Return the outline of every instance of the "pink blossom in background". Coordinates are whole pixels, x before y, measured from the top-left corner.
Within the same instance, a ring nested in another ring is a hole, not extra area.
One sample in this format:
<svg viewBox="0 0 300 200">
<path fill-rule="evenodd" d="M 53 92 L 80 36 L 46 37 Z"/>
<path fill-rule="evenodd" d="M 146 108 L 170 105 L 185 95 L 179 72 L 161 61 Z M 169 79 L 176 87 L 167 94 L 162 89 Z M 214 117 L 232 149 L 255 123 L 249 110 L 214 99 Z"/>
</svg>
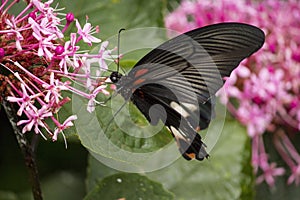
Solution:
<svg viewBox="0 0 300 200">
<path fill-rule="evenodd" d="M 61 119 L 60 112 L 61 107 L 70 101 L 69 97 L 63 96 L 62 91 L 77 94 L 87 99 L 90 104 L 95 105 L 101 103 L 96 100 L 97 94 L 102 93 L 107 95 L 105 77 L 100 77 L 100 73 L 107 69 L 106 60 L 110 61 L 117 57 L 111 55 L 112 51 L 107 49 L 109 42 L 102 42 L 101 54 L 89 54 L 87 49 L 81 49 L 77 42 L 83 42 L 89 45 L 97 44 L 102 41 L 93 35 L 99 31 L 98 27 L 93 27 L 88 21 L 82 26 L 72 13 L 64 14 L 61 9 L 55 7 L 51 7 L 52 0 L 45 2 L 38 0 L 32 0 L 27 2 L 27 6 L 19 13 L 15 16 L 10 14 L 10 9 L 17 5 L 19 1 L 2 1 L 0 8 L 0 87 L 1 101 L 5 98 L 8 102 L 14 103 L 18 106 L 18 110 L 16 114 L 22 119 L 16 124 L 22 127 L 22 133 L 33 131 L 45 138 L 49 137 L 55 142 L 60 133 L 64 138 L 63 131 L 74 125 L 73 121 L 77 119 L 76 115 L 67 116 L 66 119 Z M 77 26 L 77 31 L 69 34 L 65 33 L 71 23 Z M 97 71 L 98 77 L 91 73 L 91 64 L 98 64 Z M 87 110 L 92 113 L 93 109 L 88 105 Z M 50 120 L 54 127 L 49 127 Z M 75 85 L 80 85 L 81 90 Z"/>
<path fill-rule="evenodd" d="M 283 168 L 277 166 L 268 155 L 264 147 L 263 134 L 273 134 L 274 144 L 279 153 L 290 169 L 290 176 L 288 180 L 288 184 L 295 183 L 300 183 L 300 156 L 290 139 L 293 134 L 299 134 L 300 126 L 300 0 L 286 0 L 288 1 L 272 0 L 259 1 L 243 0 L 236 1 L 228 0 L 199 0 L 197 1 L 182 1 L 177 9 L 165 17 L 165 24 L 167 28 L 181 32 L 185 32 L 192 29 L 215 23 L 226 22 L 241 22 L 254 25 L 262 29 L 266 35 L 266 42 L 262 49 L 241 64 L 233 73 L 229 79 L 225 84 L 225 93 L 220 92 L 221 101 L 228 106 L 229 111 L 243 124 L 247 127 L 248 134 L 252 139 L 252 163 L 256 173 L 262 174 L 257 178 L 257 182 L 265 181 L 272 187 L 275 183 L 275 177 L 285 174 Z M 238 104 L 232 104 L 232 99 L 238 100 Z"/>
</svg>

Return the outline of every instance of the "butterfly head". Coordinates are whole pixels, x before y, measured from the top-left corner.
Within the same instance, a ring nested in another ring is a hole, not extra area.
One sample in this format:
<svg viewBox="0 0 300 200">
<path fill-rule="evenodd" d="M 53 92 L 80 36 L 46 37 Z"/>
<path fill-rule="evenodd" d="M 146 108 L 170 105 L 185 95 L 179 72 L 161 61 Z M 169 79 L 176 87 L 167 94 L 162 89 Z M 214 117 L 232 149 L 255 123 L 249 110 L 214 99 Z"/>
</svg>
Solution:
<svg viewBox="0 0 300 200">
<path fill-rule="evenodd" d="M 112 72 L 110 76 L 110 81 L 111 79 L 112 83 L 117 83 L 121 78 L 122 76 L 123 75 L 118 72 Z"/>
</svg>

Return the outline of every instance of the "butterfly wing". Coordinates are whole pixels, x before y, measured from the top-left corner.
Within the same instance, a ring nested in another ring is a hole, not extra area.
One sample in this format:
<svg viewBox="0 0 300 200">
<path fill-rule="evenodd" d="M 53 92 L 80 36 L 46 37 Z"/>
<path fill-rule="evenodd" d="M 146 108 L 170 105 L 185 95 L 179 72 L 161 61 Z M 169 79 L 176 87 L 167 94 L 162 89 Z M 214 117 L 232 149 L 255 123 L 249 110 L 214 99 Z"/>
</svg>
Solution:
<svg viewBox="0 0 300 200">
<path fill-rule="evenodd" d="M 188 158 L 195 158 L 200 160 L 207 155 L 203 151 L 203 147 L 201 138 L 196 132 L 197 129 L 203 129 L 207 127 L 213 114 L 213 101 L 215 93 L 221 88 L 224 83 L 224 77 L 230 76 L 231 72 L 238 66 L 241 61 L 255 52 L 264 44 L 264 33 L 259 29 L 253 26 L 239 23 L 221 23 L 193 30 L 184 34 L 178 36 L 164 43 L 151 51 L 139 61 L 124 79 L 117 83 L 117 91 L 127 99 L 131 95 L 131 99 L 148 120 L 154 124 L 159 120 L 166 120 L 165 125 L 169 127 L 179 146 L 181 152 L 185 158 L 189 154 Z M 149 112 L 154 104 L 160 105 L 165 109 L 165 113 L 156 109 L 157 114 L 150 117 Z"/>
<path fill-rule="evenodd" d="M 174 88 L 183 92 L 187 90 L 190 91 L 190 86 L 193 87 L 192 93 L 198 93 L 200 102 L 205 102 L 210 96 L 216 93 L 224 83 L 223 78 L 229 76 L 232 71 L 236 68 L 241 61 L 255 52 L 261 47 L 264 42 L 264 33 L 259 29 L 253 26 L 239 23 L 221 23 L 193 30 L 172 39 L 164 43 L 150 52 L 139 61 L 128 75 L 137 79 L 144 79 L 152 81 L 159 81 L 167 84 Z M 182 76 L 173 76 L 179 73 Z M 186 96 L 189 97 L 188 92 Z"/>
<path fill-rule="evenodd" d="M 202 160 L 206 157 L 208 157 L 208 155 L 204 148 L 201 140 L 201 136 L 197 133 L 195 129 L 192 125 L 198 126 L 199 122 L 192 118 L 187 117 L 189 116 L 182 117 L 182 113 L 179 112 L 172 107 L 172 102 L 176 98 L 172 91 L 165 87 L 161 85 L 155 84 L 146 84 L 135 90 L 131 98 L 132 101 L 137 107 L 144 115 L 151 124 L 154 125 L 158 123 L 158 120 L 162 120 L 169 129 L 174 137 L 178 145 L 180 151 L 184 158 L 188 160 L 195 159 Z M 210 120 L 209 113 L 203 114 L 204 112 L 201 113 L 202 125 L 203 127 L 207 127 Z M 165 94 L 169 96 L 163 96 L 160 94 Z"/>
</svg>

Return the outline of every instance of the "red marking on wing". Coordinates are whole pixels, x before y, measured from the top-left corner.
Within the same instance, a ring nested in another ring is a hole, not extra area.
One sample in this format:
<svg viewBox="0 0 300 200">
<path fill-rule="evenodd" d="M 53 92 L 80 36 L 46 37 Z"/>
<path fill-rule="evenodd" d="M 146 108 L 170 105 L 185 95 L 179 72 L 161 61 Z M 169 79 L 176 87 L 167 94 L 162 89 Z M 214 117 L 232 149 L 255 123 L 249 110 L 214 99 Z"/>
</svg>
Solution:
<svg viewBox="0 0 300 200">
<path fill-rule="evenodd" d="M 144 82 L 146 80 L 144 79 L 139 79 L 135 81 L 134 82 L 133 84 L 135 85 L 138 85 Z"/>
<path fill-rule="evenodd" d="M 135 74 L 135 77 L 139 77 L 139 76 L 143 75 L 149 71 L 148 69 L 142 69 L 138 70 Z"/>
</svg>

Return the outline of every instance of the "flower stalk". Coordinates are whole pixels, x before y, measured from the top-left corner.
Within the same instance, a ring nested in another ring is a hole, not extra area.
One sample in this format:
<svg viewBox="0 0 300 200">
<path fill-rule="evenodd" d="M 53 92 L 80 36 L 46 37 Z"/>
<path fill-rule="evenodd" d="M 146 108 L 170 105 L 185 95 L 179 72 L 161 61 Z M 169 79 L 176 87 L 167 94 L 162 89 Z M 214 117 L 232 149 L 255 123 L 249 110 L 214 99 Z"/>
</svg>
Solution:
<svg viewBox="0 0 300 200">
<path fill-rule="evenodd" d="M 18 119 L 13 104 L 9 102 L 5 99 L 2 103 L 2 105 L 5 111 L 13 129 L 16 138 L 25 160 L 25 164 L 28 171 L 29 177 L 30 182 L 32 187 L 32 193 L 35 200 L 42 200 L 42 194 L 37 165 L 35 159 L 35 155 L 33 146 L 30 145 L 28 139 L 27 141 L 26 135 L 23 134 L 21 128 L 17 125 Z"/>
</svg>

